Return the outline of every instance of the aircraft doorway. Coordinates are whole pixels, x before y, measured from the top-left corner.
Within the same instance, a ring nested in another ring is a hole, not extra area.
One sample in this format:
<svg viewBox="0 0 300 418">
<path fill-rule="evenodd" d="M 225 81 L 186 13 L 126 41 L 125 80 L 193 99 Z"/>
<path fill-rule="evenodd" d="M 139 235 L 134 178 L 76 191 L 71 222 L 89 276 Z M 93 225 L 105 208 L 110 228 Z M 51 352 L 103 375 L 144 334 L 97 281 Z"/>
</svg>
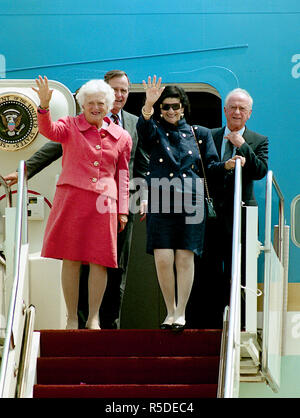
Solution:
<svg viewBox="0 0 300 418">
<path fill-rule="evenodd" d="M 188 83 L 184 84 L 176 83 L 186 91 L 191 105 L 191 111 L 190 120 L 187 120 L 188 123 L 201 125 L 211 129 L 223 126 L 222 125 L 222 103 L 221 98 L 217 90 L 208 84 L 198 84 Z M 126 105 L 125 110 L 138 116 L 141 114 L 141 109 L 143 105 L 145 97 L 145 93 L 142 85 L 135 84 L 131 86 L 130 93 Z"/>
<path fill-rule="evenodd" d="M 146 254 L 146 221 L 140 223 L 140 216 L 137 214 L 135 218 L 130 258 L 121 316 L 121 328 L 130 329 L 157 329 L 165 317 L 165 308 L 157 280 L 153 256 Z M 222 102 L 219 94 L 212 86 L 205 84 L 177 84 L 184 88 L 189 98 L 191 105 L 191 116 L 187 123 L 201 125 L 212 129 L 218 127 L 222 126 Z M 132 85 L 125 110 L 138 116 L 141 114 L 141 109 L 143 105 L 145 97 L 144 87 L 140 84 L 138 85 Z"/>
</svg>

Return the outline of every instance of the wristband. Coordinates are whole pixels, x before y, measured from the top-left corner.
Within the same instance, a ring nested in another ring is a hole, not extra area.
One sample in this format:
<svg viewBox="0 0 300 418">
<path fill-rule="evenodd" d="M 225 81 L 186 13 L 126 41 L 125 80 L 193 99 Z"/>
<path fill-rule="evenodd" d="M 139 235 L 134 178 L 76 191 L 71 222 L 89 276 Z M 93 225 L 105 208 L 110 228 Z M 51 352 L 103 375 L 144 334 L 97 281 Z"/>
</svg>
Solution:
<svg viewBox="0 0 300 418">
<path fill-rule="evenodd" d="M 38 112 L 42 114 L 47 113 L 49 111 L 49 107 L 47 108 L 43 108 L 40 106 L 38 106 Z"/>
</svg>

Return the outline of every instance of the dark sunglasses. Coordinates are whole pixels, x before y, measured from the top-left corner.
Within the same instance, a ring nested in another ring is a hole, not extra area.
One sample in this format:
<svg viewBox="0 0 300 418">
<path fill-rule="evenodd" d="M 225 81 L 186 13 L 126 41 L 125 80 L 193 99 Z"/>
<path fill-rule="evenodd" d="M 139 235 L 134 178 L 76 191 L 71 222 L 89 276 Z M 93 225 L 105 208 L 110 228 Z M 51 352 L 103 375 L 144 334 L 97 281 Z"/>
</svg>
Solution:
<svg viewBox="0 0 300 418">
<path fill-rule="evenodd" d="M 172 104 L 161 104 L 161 109 L 167 111 L 171 108 L 175 111 L 175 110 L 179 110 L 181 107 L 181 103 L 176 103 Z"/>
</svg>

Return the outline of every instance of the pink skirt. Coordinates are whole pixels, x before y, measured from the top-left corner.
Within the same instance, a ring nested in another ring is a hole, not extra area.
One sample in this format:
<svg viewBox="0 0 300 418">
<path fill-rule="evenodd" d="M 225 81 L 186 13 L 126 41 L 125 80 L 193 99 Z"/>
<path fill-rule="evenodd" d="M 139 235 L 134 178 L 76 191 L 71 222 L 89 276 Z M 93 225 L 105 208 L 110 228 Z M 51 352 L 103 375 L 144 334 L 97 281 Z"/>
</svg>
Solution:
<svg viewBox="0 0 300 418">
<path fill-rule="evenodd" d="M 62 185 L 57 187 L 52 207 L 50 213 L 45 232 L 41 255 L 46 258 L 65 259 L 87 263 L 97 264 L 108 267 L 117 268 L 117 231 L 118 223 L 117 219 L 116 202 L 115 200 L 93 192 L 67 185 Z M 105 199 L 104 203 L 107 208 L 105 214 L 101 208 Z M 101 199 L 100 205 L 97 200 Z"/>
</svg>

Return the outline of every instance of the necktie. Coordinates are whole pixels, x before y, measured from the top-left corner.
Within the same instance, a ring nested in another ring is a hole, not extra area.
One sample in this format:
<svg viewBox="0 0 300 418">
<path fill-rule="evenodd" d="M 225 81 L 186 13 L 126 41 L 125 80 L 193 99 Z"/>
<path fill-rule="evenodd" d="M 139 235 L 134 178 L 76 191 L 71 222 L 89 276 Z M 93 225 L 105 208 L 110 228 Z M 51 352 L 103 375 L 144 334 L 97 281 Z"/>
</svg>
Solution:
<svg viewBox="0 0 300 418">
<path fill-rule="evenodd" d="M 119 125 L 119 119 L 118 115 L 114 114 L 112 114 L 111 117 L 112 118 L 114 123 L 118 125 Z"/>
<path fill-rule="evenodd" d="M 232 143 L 228 140 L 227 140 L 225 145 L 225 149 L 222 159 L 222 161 L 226 161 L 232 157 L 233 151 L 233 147 Z"/>
</svg>

